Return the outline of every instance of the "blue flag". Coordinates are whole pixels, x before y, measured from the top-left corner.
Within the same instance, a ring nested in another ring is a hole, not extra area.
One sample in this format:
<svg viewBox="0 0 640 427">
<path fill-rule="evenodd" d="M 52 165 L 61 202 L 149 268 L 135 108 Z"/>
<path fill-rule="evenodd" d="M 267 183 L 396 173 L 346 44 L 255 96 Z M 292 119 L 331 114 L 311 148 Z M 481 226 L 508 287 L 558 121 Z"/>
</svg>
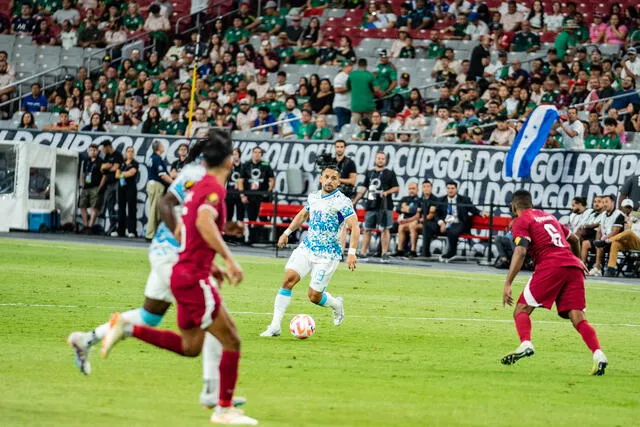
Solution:
<svg viewBox="0 0 640 427">
<path fill-rule="evenodd" d="M 531 167 L 535 158 L 544 145 L 548 137 L 552 127 L 559 117 L 559 114 L 555 106 L 549 105 L 543 105 L 537 107 L 531 114 L 516 137 L 509 152 L 506 157 L 505 164 L 505 173 L 506 177 L 514 178 L 520 178 L 529 177 Z"/>
</svg>

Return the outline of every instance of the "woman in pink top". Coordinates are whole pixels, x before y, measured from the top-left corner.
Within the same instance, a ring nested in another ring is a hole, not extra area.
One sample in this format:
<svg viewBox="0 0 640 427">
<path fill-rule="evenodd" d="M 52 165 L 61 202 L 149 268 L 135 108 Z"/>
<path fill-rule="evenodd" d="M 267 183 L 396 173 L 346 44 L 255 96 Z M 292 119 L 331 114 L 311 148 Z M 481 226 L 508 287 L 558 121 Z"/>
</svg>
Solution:
<svg viewBox="0 0 640 427">
<path fill-rule="evenodd" d="M 593 22 L 590 27 L 589 34 L 591 43 L 600 44 L 604 42 L 605 34 L 607 26 L 604 22 L 601 14 L 595 14 L 593 17 Z"/>
<path fill-rule="evenodd" d="M 627 27 L 625 25 L 621 25 L 619 16 L 615 14 L 610 16 L 609 24 L 605 31 L 605 43 L 610 44 L 620 45 L 624 45 L 624 41 L 628 31 Z"/>
</svg>

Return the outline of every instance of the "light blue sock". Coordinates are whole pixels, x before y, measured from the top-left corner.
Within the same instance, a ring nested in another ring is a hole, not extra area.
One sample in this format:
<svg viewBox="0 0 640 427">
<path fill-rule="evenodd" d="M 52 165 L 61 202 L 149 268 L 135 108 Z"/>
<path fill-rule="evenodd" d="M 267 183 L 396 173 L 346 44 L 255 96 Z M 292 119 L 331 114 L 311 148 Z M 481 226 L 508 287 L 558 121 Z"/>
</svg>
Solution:
<svg viewBox="0 0 640 427">
<path fill-rule="evenodd" d="M 337 299 L 327 292 L 323 292 L 322 297 L 320 301 L 316 303 L 317 305 L 325 307 L 329 307 L 333 309 L 335 309 L 339 306 Z"/>
</svg>

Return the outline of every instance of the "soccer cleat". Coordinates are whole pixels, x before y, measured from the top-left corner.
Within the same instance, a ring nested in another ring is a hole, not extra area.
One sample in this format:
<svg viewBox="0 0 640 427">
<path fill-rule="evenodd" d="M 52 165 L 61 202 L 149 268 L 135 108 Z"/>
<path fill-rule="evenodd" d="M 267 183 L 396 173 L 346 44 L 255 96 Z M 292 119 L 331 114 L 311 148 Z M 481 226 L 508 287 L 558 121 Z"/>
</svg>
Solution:
<svg viewBox="0 0 640 427">
<path fill-rule="evenodd" d="M 109 321 L 109 329 L 106 334 L 102 341 L 101 346 L 101 357 L 106 358 L 111 350 L 117 343 L 125 338 L 125 333 L 124 329 L 125 321 L 120 313 L 114 313 L 111 317 Z"/>
<path fill-rule="evenodd" d="M 593 358 L 594 362 L 592 370 L 590 375 L 597 376 L 601 376 L 605 374 L 605 370 L 608 365 L 608 361 L 606 355 L 602 351 L 598 349 L 593 354 Z"/>
<path fill-rule="evenodd" d="M 218 393 L 208 393 L 203 390 L 200 394 L 200 402 L 203 407 L 207 409 L 212 409 L 216 407 L 218 402 L 218 397 L 219 397 Z M 246 404 L 247 401 L 246 398 L 239 396 L 234 396 L 232 401 L 234 407 L 238 407 Z"/>
<path fill-rule="evenodd" d="M 67 343 L 72 349 L 74 353 L 75 363 L 82 374 L 87 375 L 91 374 L 91 366 L 89 360 L 89 354 L 91 347 L 89 343 L 90 339 L 86 336 L 90 334 L 88 334 L 81 332 L 72 332 L 67 339 Z"/>
<path fill-rule="evenodd" d="M 602 276 L 602 271 L 601 269 L 597 267 L 593 267 L 589 272 L 589 275 L 592 276 Z"/>
<path fill-rule="evenodd" d="M 339 326 L 343 323 L 344 319 L 344 305 L 343 298 L 341 297 L 336 297 L 336 299 L 339 303 L 339 307 L 333 311 L 334 320 L 334 324 L 335 326 Z"/>
<path fill-rule="evenodd" d="M 512 353 L 505 356 L 500 360 L 503 365 L 511 365 L 516 363 L 520 359 L 525 357 L 529 357 L 533 356 L 535 351 L 533 344 L 529 341 L 525 341 L 520 344 L 516 351 Z"/>
<path fill-rule="evenodd" d="M 250 417 L 246 416 L 242 410 L 233 407 L 225 408 L 220 407 L 216 407 L 212 415 L 210 420 L 212 424 L 240 425 L 258 425 L 258 421 Z"/>
<path fill-rule="evenodd" d="M 281 335 L 281 329 L 279 328 L 274 327 L 270 324 L 267 329 L 262 333 L 259 335 L 262 337 L 276 337 Z"/>
</svg>

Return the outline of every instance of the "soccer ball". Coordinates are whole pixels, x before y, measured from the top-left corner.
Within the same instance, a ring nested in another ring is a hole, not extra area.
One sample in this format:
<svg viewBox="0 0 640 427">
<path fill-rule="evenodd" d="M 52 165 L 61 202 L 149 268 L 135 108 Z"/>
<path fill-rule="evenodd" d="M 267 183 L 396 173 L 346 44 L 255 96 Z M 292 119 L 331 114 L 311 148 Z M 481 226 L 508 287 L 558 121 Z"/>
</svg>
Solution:
<svg viewBox="0 0 640 427">
<path fill-rule="evenodd" d="M 290 331 L 293 336 L 299 339 L 305 339 L 311 337 L 315 332 L 315 323 L 312 317 L 306 314 L 299 314 L 294 316 L 290 323 Z"/>
</svg>

